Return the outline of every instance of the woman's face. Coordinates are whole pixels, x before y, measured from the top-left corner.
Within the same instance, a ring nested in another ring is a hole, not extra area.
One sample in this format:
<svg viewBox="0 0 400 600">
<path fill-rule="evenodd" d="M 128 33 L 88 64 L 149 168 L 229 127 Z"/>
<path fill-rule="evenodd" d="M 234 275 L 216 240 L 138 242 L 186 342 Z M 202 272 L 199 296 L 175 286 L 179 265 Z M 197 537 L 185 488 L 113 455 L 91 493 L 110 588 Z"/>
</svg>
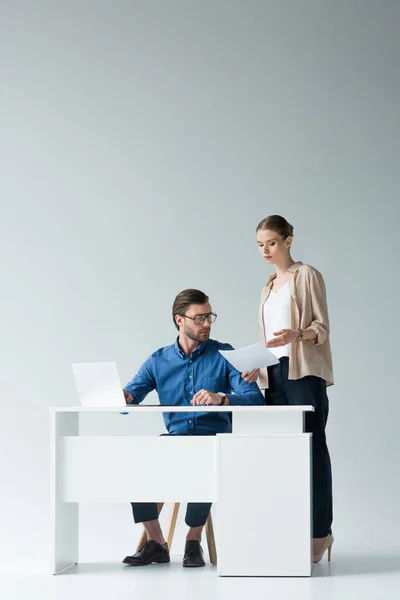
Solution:
<svg viewBox="0 0 400 600">
<path fill-rule="evenodd" d="M 257 233 L 257 242 L 259 250 L 265 262 L 272 265 L 279 264 L 284 259 L 286 259 L 289 253 L 292 240 L 290 236 L 285 239 L 275 231 L 269 230 L 259 230 Z"/>
</svg>

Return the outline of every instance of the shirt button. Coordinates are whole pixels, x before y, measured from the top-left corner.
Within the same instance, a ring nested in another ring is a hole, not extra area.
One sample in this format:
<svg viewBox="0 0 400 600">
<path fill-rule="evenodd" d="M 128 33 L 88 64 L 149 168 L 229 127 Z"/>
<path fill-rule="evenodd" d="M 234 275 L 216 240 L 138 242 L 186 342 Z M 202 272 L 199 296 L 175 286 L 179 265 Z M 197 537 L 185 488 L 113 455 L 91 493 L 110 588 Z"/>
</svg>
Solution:
<svg viewBox="0 0 400 600">
<path fill-rule="evenodd" d="M 192 362 L 192 360 L 189 360 L 189 364 L 193 363 Z"/>
<path fill-rule="evenodd" d="M 192 376 L 189 376 L 190 379 L 192 379 Z"/>
<path fill-rule="evenodd" d="M 189 423 L 192 423 L 192 420 L 189 420 Z"/>
</svg>

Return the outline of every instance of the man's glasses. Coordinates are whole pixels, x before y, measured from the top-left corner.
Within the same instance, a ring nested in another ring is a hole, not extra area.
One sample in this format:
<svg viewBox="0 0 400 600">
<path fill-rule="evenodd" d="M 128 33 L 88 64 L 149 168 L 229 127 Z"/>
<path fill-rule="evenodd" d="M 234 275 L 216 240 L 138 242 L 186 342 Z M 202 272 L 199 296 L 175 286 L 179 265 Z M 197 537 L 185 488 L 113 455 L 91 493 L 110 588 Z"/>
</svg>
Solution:
<svg viewBox="0 0 400 600">
<path fill-rule="evenodd" d="M 191 317 L 187 315 L 181 315 L 182 317 L 192 319 L 196 325 L 200 325 L 204 323 L 207 319 L 210 323 L 214 323 L 218 315 L 212 312 L 211 313 L 203 314 L 196 315 L 195 317 Z"/>
</svg>

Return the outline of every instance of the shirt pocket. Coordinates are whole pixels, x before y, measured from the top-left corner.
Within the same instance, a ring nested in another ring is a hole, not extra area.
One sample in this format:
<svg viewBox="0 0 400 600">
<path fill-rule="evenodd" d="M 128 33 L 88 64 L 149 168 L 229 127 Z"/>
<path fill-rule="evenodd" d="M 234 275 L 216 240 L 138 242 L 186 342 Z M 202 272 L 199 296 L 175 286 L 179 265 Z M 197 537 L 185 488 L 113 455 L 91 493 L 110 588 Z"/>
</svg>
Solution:
<svg viewBox="0 0 400 600">
<path fill-rule="evenodd" d="M 220 377 L 208 377 L 208 376 L 203 378 L 203 389 L 214 393 L 223 392 L 226 386 L 226 384 L 222 378 Z"/>
</svg>

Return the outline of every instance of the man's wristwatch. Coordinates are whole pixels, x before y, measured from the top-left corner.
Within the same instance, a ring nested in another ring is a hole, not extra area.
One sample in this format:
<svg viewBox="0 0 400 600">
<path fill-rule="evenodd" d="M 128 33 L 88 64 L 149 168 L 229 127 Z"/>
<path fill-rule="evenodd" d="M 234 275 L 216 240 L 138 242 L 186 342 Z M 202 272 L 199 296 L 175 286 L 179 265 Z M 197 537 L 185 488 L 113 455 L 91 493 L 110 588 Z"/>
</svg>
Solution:
<svg viewBox="0 0 400 600">
<path fill-rule="evenodd" d="M 218 394 L 221 398 L 221 401 L 219 405 L 220 406 L 228 405 L 229 403 L 229 398 L 224 393 L 218 392 Z"/>
</svg>

